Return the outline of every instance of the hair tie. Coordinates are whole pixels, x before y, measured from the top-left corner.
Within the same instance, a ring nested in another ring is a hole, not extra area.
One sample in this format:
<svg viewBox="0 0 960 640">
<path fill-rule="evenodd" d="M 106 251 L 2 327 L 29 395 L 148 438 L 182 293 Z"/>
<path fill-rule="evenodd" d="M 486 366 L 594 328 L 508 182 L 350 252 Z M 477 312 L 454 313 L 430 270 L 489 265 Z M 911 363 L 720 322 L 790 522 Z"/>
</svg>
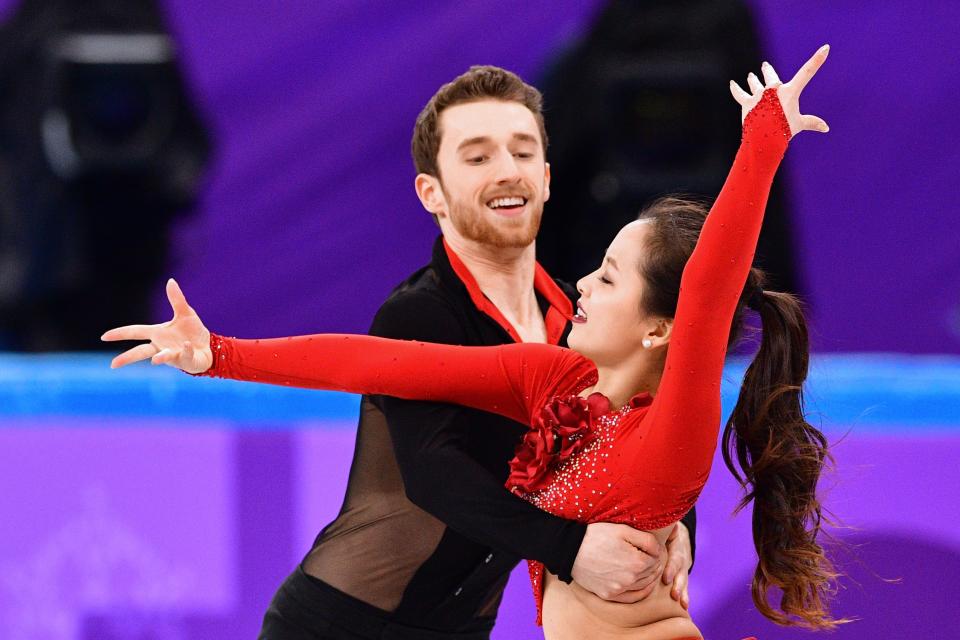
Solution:
<svg viewBox="0 0 960 640">
<path fill-rule="evenodd" d="M 764 290 L 761 286 L 757 285 L 752 291 L 746 302 L 746 307 L 759 311 L 763 302 Z"/>
</svg>

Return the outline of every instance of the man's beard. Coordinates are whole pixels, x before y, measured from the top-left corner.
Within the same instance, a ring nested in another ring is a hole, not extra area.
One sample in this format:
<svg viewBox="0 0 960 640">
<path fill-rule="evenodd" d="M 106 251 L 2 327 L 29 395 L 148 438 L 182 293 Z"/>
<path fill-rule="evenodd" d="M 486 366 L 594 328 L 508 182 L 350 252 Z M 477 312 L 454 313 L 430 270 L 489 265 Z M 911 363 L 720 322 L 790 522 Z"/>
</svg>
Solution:
<svg viewBox="0 0 960 640">
<path fill-rule="evenodd" d="M 540 201 L 528 200 L 527 205 L 531 212 L 530 217 L 504 218 L 497 225 L 475 208 L 461 201 L 452 201 L 448 200 L 450 204 L 450 219 L 457 232 L 466 239 L 479 243 L 503 249 L 514 248 L 524 248 L 533 243 L 539 230 L 544 204 Z"/>
</svg>

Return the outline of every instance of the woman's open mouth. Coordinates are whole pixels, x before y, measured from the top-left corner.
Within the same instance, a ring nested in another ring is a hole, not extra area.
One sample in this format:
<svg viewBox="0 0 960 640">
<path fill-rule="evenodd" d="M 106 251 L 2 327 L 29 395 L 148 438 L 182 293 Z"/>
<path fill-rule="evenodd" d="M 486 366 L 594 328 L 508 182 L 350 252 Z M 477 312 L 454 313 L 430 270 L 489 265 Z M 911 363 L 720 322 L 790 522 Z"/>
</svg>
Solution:
<svg viewBox="0 0 960 640">
<path fill-rule="evenodd" d="M 572 317 L 571 321 L 576 324 L 582 324 L 587 322 L 587 315 L 582 307 L 578 301 L 576 314 Z"/>
</svg>

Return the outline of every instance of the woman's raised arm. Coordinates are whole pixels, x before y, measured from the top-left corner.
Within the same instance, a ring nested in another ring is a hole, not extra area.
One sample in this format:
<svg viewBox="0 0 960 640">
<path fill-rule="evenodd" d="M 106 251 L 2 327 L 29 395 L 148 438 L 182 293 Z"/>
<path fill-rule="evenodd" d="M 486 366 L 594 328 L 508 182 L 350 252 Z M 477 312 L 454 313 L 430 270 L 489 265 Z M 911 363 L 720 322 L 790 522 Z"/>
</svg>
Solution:
<svg viewBox="0 0 960 640">
<path fill-rule="evenodd" d="M 720 419 L 719 387 L 732 320 L 752 263 L 772 182 L 791 137 L 804 130 L 828 131 L 826 123 L 816 116 L 801 115 L 798 96 L 826 59 L 829 48 L 825 45 L 805 63 L 790 82 L 782 84 L 772 66 L 763 63 L 764 84 L 752 73 L 748 76 L 749 94 L 731 81 L 731 91 L 742 108 L 743 134 L 742 143 L 723 187 L 704 223 L 698 242 L 684 269 L 664 373 L 652 411 L 683 432 L 662 428 L 651 431 L 647 442 L 656 441 L 667 447 L 674 446 L 677 438 L 699 445 L 700 461 L 708 467 L 715 447 Z M 689 431 L 693 424 L 708 430 L 702 433 Z"/>
</svg>

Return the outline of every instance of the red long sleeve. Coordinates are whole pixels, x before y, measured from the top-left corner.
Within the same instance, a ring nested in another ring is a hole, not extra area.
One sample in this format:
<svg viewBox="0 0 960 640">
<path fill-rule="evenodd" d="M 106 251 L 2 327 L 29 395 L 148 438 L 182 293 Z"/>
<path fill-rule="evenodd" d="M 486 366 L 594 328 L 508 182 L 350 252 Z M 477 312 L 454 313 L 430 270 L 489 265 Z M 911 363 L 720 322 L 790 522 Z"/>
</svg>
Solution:
<svg viewBox="0 0 960 640">
<path fill-rule="evenodd" d="M 646 447 L 676 453 L 682 440 L 684 464 L 709 471 L 716 442 L 721 413 L 719 389 L 732 319 L 752 262 L 772 181 L 790 140 L 790 131 L 775 90 L 767 90 L 745 119 L 741 146 L 723 187 L 706 220 L 696 247 L 683 272 L 678 306 L 659 392 L 650 410 Z M 675 465 L 650 469 L 648 479 L 661 481 L 674 480 Z"/>
<path fill-rule="evenodd" d="M 550 390 L 590 374 L 594 369 L 592 363 L 573 351 L 552 345 L 524 343 L 485 347 L 467 347 L 355 335 L 319 334 L 306 336 L 270 339 L 244 340 L 213 335 L 214 366 L 202 375 L 282 385 L 452 403 L 494 412 L 528 425 L 534 410 L 539 408 Z"/>
</svg>

